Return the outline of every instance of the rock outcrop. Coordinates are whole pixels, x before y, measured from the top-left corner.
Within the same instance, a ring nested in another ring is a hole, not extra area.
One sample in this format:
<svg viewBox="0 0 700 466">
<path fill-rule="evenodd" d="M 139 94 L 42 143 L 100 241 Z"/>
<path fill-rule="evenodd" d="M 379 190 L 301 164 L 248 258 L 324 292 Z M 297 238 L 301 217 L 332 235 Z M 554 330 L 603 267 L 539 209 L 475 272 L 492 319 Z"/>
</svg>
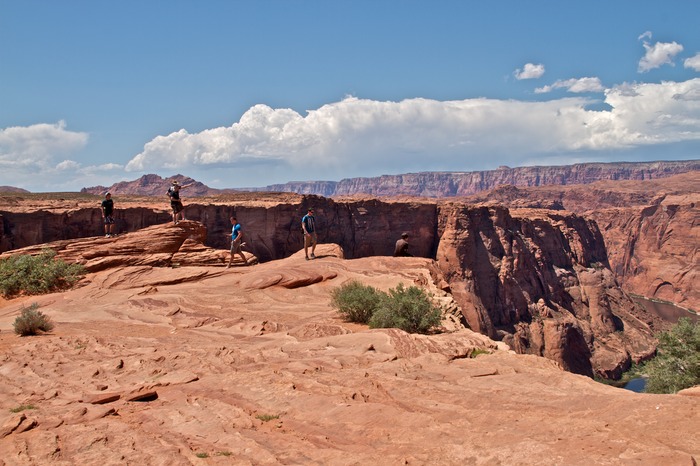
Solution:
<svg viewBox="0 0 700 466">
<path fill-rule="evenodd" d="M 89 273 L 119 267 L 148 266 L 157 267 L 204 266 L 223 266 L 228 263 L 229 255 L 227 251 L 208 247 L 203 244 L 206 240 L 207 232 L 202 223 L 184 220 L 175 225 L 171 223 L 156 225 L 117 237 L 80 238 L 71 240 L 62 240 L 13 250 L 2 255 L 7 256 L 21 254 L 39 254 L 46 248 L 54 250 L 59 258 L 67 262 L 82 264 Z M 243 251 L 249 264 L 257 263 L 257 258 L 249 252 Z M 243 261 L 236 255 L 232 265 L 239 265 Z"/>
<path fill-rule="evenodd" d="M 608 266 L 608 260 L 602 237 L 595 223 L 569 213 L 531 209 L 512 212 L 502 207 L 470 207 L 454 204 L 443 206 L 440 215 L 440 240 L 436 259 L 470 327 L 495 339 L 504 341 L 517 352 L 537 354 L 556 361 L 568 370 L 590 376 L 595 373 L 610 378 L 616 378 L 629 367 L 631 362 L 646 359 L 654 353 L 655 343 L 652 336 L 655 325 L 657 330 L 660 324 L 636 305 L 618 286 Z"/>
</svg>

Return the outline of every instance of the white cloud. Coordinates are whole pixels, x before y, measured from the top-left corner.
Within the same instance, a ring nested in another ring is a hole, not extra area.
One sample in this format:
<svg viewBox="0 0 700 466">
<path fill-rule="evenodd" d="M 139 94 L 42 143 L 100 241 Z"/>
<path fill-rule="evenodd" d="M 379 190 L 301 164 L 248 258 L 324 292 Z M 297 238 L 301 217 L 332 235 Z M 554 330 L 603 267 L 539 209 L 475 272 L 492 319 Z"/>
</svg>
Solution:
<svg viewBox="0 0 700 466">
<path fill-rule="evenodd" d="M 0 130 L 0 165 L 21 166 L 39 168 L 44 168 L 52 164 L 53 159 L 62 155 L 78 151 L 84 148 L 87 143 L 88 137 L 86 133 L 67 131 L 65 121 L 60 121 L 55 124 L 38 124 L 26 127 L 10 127 Z"/>
<path fill-rule="evenodd" d="M 685 68 L 689 68 L 694 70 L 700 72 L 700 53 L 697 53 L 696 55 L 692 57 L 685 60 L 684 62 L 684 66 Z"/>
<path fill-rule="evenodd" d="M 97 165 L 84 165 L 78 161 L 62 157 L 75 155 L 86 147 L 88 140 L 87 133 L 68 131 L 64 120 L 53 124 L 42 123 L 23 127 L 11 127 L 0 129 L 0 168 L 2 175 L 2 184 L 20 187 L 34 191 L 74 191 L 81 187 L 104 183 L 113 183 L 114 176 L 123 176 L 123 165 L 112 163 Z"/>
<path fill-rule="evenodd" d="M 523 69 L 517 69 L 514 71 L 514 75 L 517 80 L 532 79 L 536 79 L 542 77 L 545 72 L 545 68 L 543 64 L 539 64 L 528 63 L 524 65 Z"/>
<path fill-rule="evenodd" d="M 700 78 L 683 82 L 665 82 L 658 84 L 624 84 L 605 91 L 605 102 L 612 108 L 608 110 L 590 110 L 591 99 L 569 98 L 540 102 L 486 99 L 482 98 L 443 102 L 426 99 L 410 99 L 398 102 L 385 102 L 353 98 L 326 105 L 303 116 L 292 110 L 258 105 L 248 110 L 234 125 L 191 134 L 184 130 L 153 139 L 125 166 L 128 171 L 157 172 L 164 169 L 186 172 L 212 167 L 221 173 L 229 169 L 244 182 L 259 166 L 263 175 L 282 177 L 284 181 L 304 179 L 337 179 L 353 176 L 372 176 L 388 172 L 401 173 L 413 170 L 458 170 L 487 159 L 517 165 L 543 154 L 571 155 L 580 151 L 609 151 L 646 145 L 700 140 L 700 102 L 692 98 L 700 93 Z M 595 77 L 561 85 L 570 88 L 598 89 L 599 84 Z M 258 186 L 278 181 L 257 183 L 248 178 L 247 186 Z"/>
<path fill-rule="evenodd" d="M 65 160 L 55 166 L 57 167 L 55 167 L 57 171 L 76 171 L 80 169 L 80 165 L 78 162 L 70 160 Z"/>
<path fill-rule="evenodd" d="M 595 77 L 585 77 L 583 78 L 574 78 L 566 80 L 559 80 L 550 85 L 535 89 L 535 93 L 547 93 L 557 89 L 565 89 L 569 92 L 575 93 L 594 92 L 601 92 L 605 90 L 599 78 Z"/>
<path fill-rule="evenodd" d="M 667 43 L 658 42 L 652 45 L 645 41 L 643 45 L 646 51 L 645 56 L 639 61 L 638 68 L 638 72 L 646 72 L 660 67 L 666 64 L 674 65 L 673 61 L 676 55 L 683 51 L 683 46 L 675 42 Z"/>
</svg>

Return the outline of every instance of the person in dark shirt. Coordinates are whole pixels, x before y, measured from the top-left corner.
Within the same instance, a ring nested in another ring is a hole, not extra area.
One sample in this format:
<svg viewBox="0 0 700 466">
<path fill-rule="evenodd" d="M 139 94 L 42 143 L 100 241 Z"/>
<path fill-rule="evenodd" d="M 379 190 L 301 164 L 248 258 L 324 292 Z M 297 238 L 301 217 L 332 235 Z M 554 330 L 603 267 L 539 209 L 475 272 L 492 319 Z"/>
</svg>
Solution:
<svg viewBox="0 0 700 466">
<path fill-rule="evenodd" d="M 317 235 L 315 225 L 314 209 L 309 208 L 306 215 L 302 219 L 302 228 L 304 236 L 304 248 L 306 260 L 315 259 L 315 249 L 317 242 Z M 309 246 L 311 246 L 311 254 L 309 257 L 308 250 Z"/>
<path fill-rule="evenodd" d="M 409 246 L 408 239 L 408 232 L 403 232 L 401 237 L 396 243 L 394 254 L 395 257 L 413 257 L 408 251 Z"/>
<path fill-rule="evenodd" d="M 105 199 L 101 203 L 102 215 L 104 226 L 105 237 L 109 237 L 114 236 L 114 227 L 115 223 L 113 215 L 114 211 L 114 204 L 109 191 L 105 195 Z"/>
<path fill-rule="evenodd" d="M 184 185 L 180 185 L 178 181 L 176 180 L 172 182 L 172 186 L 168 189 L 167 193 L 170 199 L 171 206 L 172 212 L 173 224 L 177 225 L 178 221 L 178 216 L 180 216 L 181 220 L 185 220 L 184 206 L 180 198 L 180 190 L 189 187 L 194 183 Z"/>
</svg>

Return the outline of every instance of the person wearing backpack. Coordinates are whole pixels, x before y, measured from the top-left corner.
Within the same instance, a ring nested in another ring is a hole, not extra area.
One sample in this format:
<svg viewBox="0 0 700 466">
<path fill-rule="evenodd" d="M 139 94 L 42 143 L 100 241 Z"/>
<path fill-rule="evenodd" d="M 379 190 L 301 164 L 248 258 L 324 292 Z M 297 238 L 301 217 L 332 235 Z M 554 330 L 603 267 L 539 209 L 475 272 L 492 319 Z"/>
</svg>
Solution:
<svg viewBox="0 0 700 466">
<path fill-rule="evenodd" d="M 239 254 L 243 262 L 243 265 L 247 265 L 247 260 L 245 256 L 242 252 L 242 245 L 243 233 L 241 224 L 237 222 L 236 217 L 230 217 L 230 221 L 232 225 L 231 239 L 230 256 L 229 262 L 226 268 L 230 268 L 232 264 L 233 260 L 235 254 Z"/>
<path fill-rule="evenodd" d="M 185 221 L 184 206 L 180 198 L 180 190 L 189 187 L 194 183 L 184 185 L 180 185 L 178 181 L 174 180 L 170 188 L 168 189 L 167 194 L 170 199 L 171 206 L 172 212 L 173 224 L 176 225 L 178 224 L 178 215 L 182 218 L 180 219 Z"/>
<path fill-rule="evenodd" d="M 317 235 L 315 225 L 315 220 L 313 208 L 309 208 L 306 215 L 302 219 L 302 228 L 304 236 L 304 248 L 306 260 L 315 259 L 315 250 L 317 242 Z M 311 254 L 309 257 L 308 250 L 309 246 L 311 246 Z"/>
</svg>

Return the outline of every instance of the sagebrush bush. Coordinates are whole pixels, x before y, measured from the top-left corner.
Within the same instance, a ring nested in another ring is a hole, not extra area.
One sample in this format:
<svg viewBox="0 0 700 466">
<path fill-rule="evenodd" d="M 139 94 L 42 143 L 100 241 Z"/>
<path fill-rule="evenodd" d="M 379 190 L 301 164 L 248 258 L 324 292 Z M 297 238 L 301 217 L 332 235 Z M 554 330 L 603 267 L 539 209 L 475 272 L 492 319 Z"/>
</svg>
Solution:
<svg viewBox="0 0 700 466">
<path fill-rule="evenodd" d="M 69 264 L 62 260 L 55 258 L 56 252 L 50 249 L 44 249 L 40 255 L 16 255 L 0 261 L 0 292 L 6 297 L 11 297 L 23 293 L 29 295 L 41 294 L 68 288 L 77 282 L 85 273 L 84 266 L 77 264 Z"/>
<path fill-rule="evenodd" d="M 700 384 L 700 323 L 692 321 L 688 318 L 681 318 L 670 330 L 659 335 L 659 344 L 657 348 L 657 356 L 645 365 L 644 370 L 648 377 L 645 391 L 651 393 L 675 393 L 680 390 Z"/>
<path fill-rule="evenodd" d="M 399 328 L 410 333 L 427 333 L 433 328 L 440 324 L 442 314 L 439 308 L 434 305 L 429 295 L 421 289 L 415 286 L 405 288 L 402 283 L 394 289 L 389 290 L 389 294 L 381 303 L 379 308 L 374 312 L 369 321 L 369 327 L 374 328 Z"/>
<path fill-rule="evenodd" d="M 335 289 L 331 293 L 331 304 L 347 321 L 366 324 L 380 305 L 386 294 L 370 286 L 364 285 L 357 281 L 353 280 Z"/>
<path fill-rule="evenodd" d="M 29 308 L 22 307 L 20 316 L 16 318 L 13 325 L 15 333 L 16 333 L 22 336 L 36 335 L 40 332 L 50 332 L 54 327 L 54 325 L 50 318 L 37 309 L 39 307 L 37 303 L 33 303 Z"/>
</svg>

